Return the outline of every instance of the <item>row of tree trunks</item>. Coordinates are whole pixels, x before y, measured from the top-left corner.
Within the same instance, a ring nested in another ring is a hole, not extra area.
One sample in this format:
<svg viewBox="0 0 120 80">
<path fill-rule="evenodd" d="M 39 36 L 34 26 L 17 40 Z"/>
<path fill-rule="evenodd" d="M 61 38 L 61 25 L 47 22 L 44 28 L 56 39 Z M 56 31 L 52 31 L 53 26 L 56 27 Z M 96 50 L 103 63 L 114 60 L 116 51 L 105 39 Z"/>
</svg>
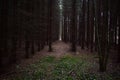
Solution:
<svg viewBox="0 0 120 80">
<path fill-rule="evenodd" d="M 52 36 L 53 36 L 54 39 L 57 40 L 57 35 L 52 35 L 52 5 L 54 3 L 50 0 L 34 0 L 29 1 L 25 0 L 16 1 L 14 0 L 1 0 L 0 3 L 0 70 L 2 70 L 9 65 L 9 66 L 13 63 L 15 63 L 19 61 L 24 58 L 29 58 L 35 54 L 37 52 L 43 49 L 46 44 L 48 44 L 49 47 L 49 51 L 52 51 Z M 0 71 L 1 74 L 3 72 L 1 71 Z M 55 26 L 54 29 L 56 28 Z M 55 17 L 54 19 L 56 19 Z"/>
<path fill-rule="evenodd" d="M 117 48 L 118 50 L 118 62 L 119 60 L 119 29 L 119 12 L 116 11 L 119 11 L 118 6 L 118 0 L 113 1 L 111 0 L 82 0 L 82 4 L 76 6 L 76 4 L 77 0 L 75 0 L 71 2 L 73 3 L 69 3 L 70 7 L 69 5 L 68 7 L 68 3 L 64 3 L 64 10 L 66 10 L 62 13 L 66 15 L 64 15 L 64 20 L 63 35 L 64 33 L 63 41 L 68 42 L 68 41 L 72 44 L 71 49 L 72 47 L 72 51 L 76 51 L 76 44 L 78 43 L 81 47 L 81 49 L 86 49 L 86 48 L 92 52 L 95 51 L 97 51 L 99 55 L 100 71 L 102 72 L 106 71 L 107 64 L 108 60 L 109 53 L 111 53 L 110 50 L 111 49 L 115 51 Z M 67 26 L 68 20 L 67 18 L 69 13 L 71 13 L 69 20 L 70 19 L 71 19 L 70 24 L 72 25 Z M 68 38 L 70 35 L 70 40 L 66 40 L 67 36 Z M 67 28 L 71 29 L 68 31 L 70 31 L 68 34 L 67 29 Z M 76 16 L 79 16 L 79 20 L 78 20 Z M 79 7 L 80 11 L 76 9 Z M 77 27 L 78 21 L 79 23 L 78 28 Z M 79 15 L 75 14 L 79 12 Z M 79 30 L 76 29 L 78 29 L 79 27 Z"/>
</svg>

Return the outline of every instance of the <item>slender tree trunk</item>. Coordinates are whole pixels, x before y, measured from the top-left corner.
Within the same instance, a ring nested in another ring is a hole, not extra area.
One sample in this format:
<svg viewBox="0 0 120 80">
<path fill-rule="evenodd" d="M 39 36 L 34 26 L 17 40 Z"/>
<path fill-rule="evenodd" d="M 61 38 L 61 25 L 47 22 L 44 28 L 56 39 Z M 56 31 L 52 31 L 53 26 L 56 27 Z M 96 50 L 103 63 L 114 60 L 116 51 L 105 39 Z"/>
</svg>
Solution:
<svg viewBox="0 0 120 80">
<path fill-rule="evenodd" d="M 89 15 L 90 7 L 89 9 L 90 4 L 90 0 L 88 0 L 87 5 L 87 48 L 89 49 L 90 37 L 90 32 L 89 21 L 89 17 L 90 13 Z"/>
<path fill-rule="evenodd" d="M 118 38 L 118 48 L 117 46 L 118 50 L 118 63 L 120 63 L 120 15 L 119 6 L 119 2 L 118 4 L 119 0 L 117 0 L 117 11 L 119 11 L 118 14 L 118 28 L 119 26 L 118 36 L 119 40 Z"/>
<path fill-rule="evenodd" d="M 72 21 L 73 19 L 72 24 L 72 51 L 75 52 L 76 52 L 76 26 L 77 28 L 76 23 L 76 0 L 74 0 L 72 4 L 73 4 L 72 7 L 73 8 L 72 15 Z"/>
<path fill-rule="evenodd" d="M 64 22 L 65 20 L 64 27 L 64 41 L 67 42 L 67 16 L 65 12 Z"/>
<path fill-rule="evenodd" d="M 94 33 L 94 1 L 92 0 L 90 2 L 90 12 L 89 10 L 90 14 L 90 19 L 89 17 L 90 21 L 89 19 L 90 27 L 89 25 L 90 29 L 90 34 L 89 32 L 90 36 L 90 49 L 92 53 L 93 51 L 93 45 Z"/>
<path fill-rule="evenodd" d="M 119 18 L 119 39 L 118 43 L 119 41 L 118 46 L 118 61 L 120 64 L 120 16 Z"/>
<path fill-rule="evenodd" d="M 25 58 L 29 58 L 29 52 L 30 42 L 28 37 L 26 33 L 25 42 Z"/>
<path fill-rule="evenodd" d="M 31 41 L 31 54 L 35 54 L 35 50 L 34 39 Z"/>
<path fill-rule="evenodd" d="M 49 27 L 48 25 L 49 29 L 48 32 L 50 33 L 48 34 L 49 36 L 49 44 L 48 42 L 49 46 L 49 52 L 53 51 L 52 48 L 52 1 L 50 0 L 49 1 L 48 5 L 50 6 L 48 6 L 49 10 Z"/>
<path fill-rule="evenodd" d="M 84 49 L 85 47 L 85 14 L 86 4 L 86 0 L 83 0 L 82 11 L 82 20 L 81 33 L 82 33 L 81 38 L 81 48 Z"/>
</svg>

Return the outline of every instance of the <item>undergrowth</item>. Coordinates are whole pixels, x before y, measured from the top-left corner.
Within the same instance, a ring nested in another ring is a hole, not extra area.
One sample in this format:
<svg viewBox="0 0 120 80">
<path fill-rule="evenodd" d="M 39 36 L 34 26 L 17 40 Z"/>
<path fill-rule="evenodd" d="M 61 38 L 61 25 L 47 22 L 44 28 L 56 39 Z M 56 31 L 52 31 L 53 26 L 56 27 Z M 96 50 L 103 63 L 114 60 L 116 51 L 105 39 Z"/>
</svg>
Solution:
<svg viewBox="0 0 120 80">
<path fill-rule="evenodd" d="M 37 62 L 26 67 L 25 69 L 18 67 L 18 69 L 22 71 L 21 73 L 17 74 L 16 75 L 11 77 L 11 80 L 119 80 L 119 76 L 118 78 L 113 78 L 115 77 L 111 75 L 113 74 L 104 74 L 104 76 L 90 71 L 91 69 L 94 70 L 94 69 L 97 64 L 94 64 L 94 62 L 90 62 L 86 56 L 84 57 L 85 56 L 80 57 L 76 56 L 67 55 L 65 56 L 64 56 L 60 58 L 59 59 L 53 56 L 49 56 L 41 58 L 39 62 Z"/>
</svg>

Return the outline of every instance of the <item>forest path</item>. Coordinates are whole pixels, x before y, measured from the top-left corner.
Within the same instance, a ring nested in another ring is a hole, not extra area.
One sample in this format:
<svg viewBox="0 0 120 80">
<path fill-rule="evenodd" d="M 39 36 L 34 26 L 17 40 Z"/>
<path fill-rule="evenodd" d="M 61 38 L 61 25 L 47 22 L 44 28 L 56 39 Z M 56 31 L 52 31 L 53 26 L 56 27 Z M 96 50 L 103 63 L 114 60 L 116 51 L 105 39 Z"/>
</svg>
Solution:
<svg viewBox="0 0 120 80">
<path fill-rule="evenodd" d="M 63 56 L 67 54 L 71 54 L 70 48 L 71 48 L 69 43 L 66 43 L 61 41 L 57 41 L 52 44 L 53 51 L 51 52 L 48 51 L 49 47 L 47 46 L 43 47 L 45 48 L 39 52 L 35 53 L 35 55 L 28 59 L 22 60 L 20 64 L 20 66 L 24 67 L 25 66 L 36 62 L 40 60 L 41 57 L 46 56 L 54 56 L 58 58 Z"/>
<path fill-rule="evenodd" d="M 27 59 L 23 60 L 25 59 L 22 60 L 20 65 L 23 66 L 25 66 L 36 62 L 40 60 L 41 57 L 48 56 L 54 56 L 58 58 L 62 57 L 62 56 L 70 54 L 69 55 L 73 54 L 72 55 L 76 54 L 74 55 L 80 55 L 78 54 L 82 55 L 86 55 L 84 54 L 88 55 L 91 53 L 87 50 L 83 50 L 79 47 L 81 46 L 77 46 L 77 51 L 76 52 L 72 52 L 70 51 L 71 47 L 71 44 L 70 43 L 66 43 L 62 41 L 55 41 L 57 42 L 53 42 L 52 46 L 53 50 L 52 52 L 47 51 L 49 50 L 49 47 L 47 46 L 43 47 L 45 48 L 39 52 L 35 53 L 36 54 L 31 57 L 32 58 Z"/>
<path fill-rule="evenodd" d="M 60 57 L 64 55 L 69 53 L 70 51 L 70 44 L 69 43 L 65 43 L 61 41 L 56 41 L 58 42 L 53 43 L 52 48 L 53 48 L 53 52 L 46 52 L 49 54 L 47 55 L 52 55 L 56 57 Z M 44 50 L 46 51 L 48 50 Z M 47 49 L 48 49 L 48 48 L 47 47 Z"/>
<path fill-rule="evenodd" d="M 53 51 L 51 52 L 48 51 L 49 49 L 48 45 L 45 46 L 44 49 L 40 50 L 42 51 L 37 52 L 33 55 L 29 56 L 31 57 L 27 59 L 22 59 L 22 60 L 17 62 L 17 63 L 12 65 L 12 66 L 5 71 L 9 72 L 6 74 L 10 74 L 16 72 L 17 72 L 17 67 L 24 68 L 25 68 L 31 64 L 33 64 L 40 61 L 41 58 L 47 56 L 56 56 L 54 57 L 59 58 L 67 54 L 72 54 L 71 50 L 70 52 L 71 47 L 70 43 L 66 43 L 62 41 L 55 41 L 57 42 L 53 42 L 52 45 Z M 3 74 L 2 76 L 4 76 Z"/>
<path fill-rule="evenodd" d="M 51 52 L 48 51 L 49 47 L 47 46 L 43 47 L 45 48 L 39 52 L 36 52 L 35 55 L 34 55 L 28 59 L 23 59 L 17 64 L 11 68 L 9 68 L 10 74 L 18 71 L 19 72 L 18 68 L 17 67 L 23 68 L 23 69 L 30 65 L 31 64 L 35 64 L 35 63 L 40 61 L 40 59 L 45 57 L 46 56 L 54 56 L 59 59 L 61 57 L 65 55 L 70 55 L 77 54 L 74 56 L 80 56 L 86 59 L 91 62 L 92 61 L 93 62 L 97 62 L 98 64 L 99 60 L 98 62 L 98 57 L 95 51 L 94 53 L 93 51 L 92 55 L 89 50 L 85 49 L 86 50 L 83 50 L 79 47 L 81 46 L 77 46 L 77 50 L 75 54 L 75 52 L 71 52 L 70 50 L 71 48 L 71 44 L 70 43 L 66 43 L 61 41 L 57 41 L 52 44 L 53 51 Z M 113 67 L 115 66 L 111 66 L 110 68 L 111 63 L 112 65 L 113 63 L 112 64 L 110 60 L 108 67 L 109 65 L 109 71 L 113 70 L 114 69 L 110 69 Z"/>
</svg>

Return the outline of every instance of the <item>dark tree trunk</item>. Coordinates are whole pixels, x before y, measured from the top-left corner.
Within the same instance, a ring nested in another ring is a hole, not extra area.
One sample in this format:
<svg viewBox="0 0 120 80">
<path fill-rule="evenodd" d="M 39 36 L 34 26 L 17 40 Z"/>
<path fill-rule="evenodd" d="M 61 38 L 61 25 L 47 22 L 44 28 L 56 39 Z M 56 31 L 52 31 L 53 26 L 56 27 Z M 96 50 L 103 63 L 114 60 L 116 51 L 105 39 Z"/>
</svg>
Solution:
<svg viewBox="0 0 120 80">
<path fill-rule="evenodd" d="M 72 4 L 73 4 L 72 7 L 73 8 L 72 15 L 72 51 L 75 52 L 76 52 L 76 35 L 77 37 L 76 30 L 76 26 L 77 28 L 76 23 L 76 0 L 74 0 Z"/>
<path fill-rule="evenodd" d="M 90 13 L 89 15 L 90 7 L 89 9 L 90 3 L 90 1 L 88 0 L 87 5 L 87 45 L 86 45 L 89 50 L 90 37 L 90 30 L 89 21 L 89 17 Z"/>
<path fill-rule="evenodd" d="M 82 21 L 81 25 L 82 23 L 81 28 L 81 35 L 82 33 L 81 38 L 81 48 L 84 49 L 85 47 L 85 14 L 86 4 L 86 0 L 83 0 L 82 11 Z"/>
<path fill-rule="evenodd" d="M 50 0 L 49 1 L 48 5 L 50 6 L 48 6 L 49 10 L 49 24 L 48 29 L 49 27 L 48 31 L 49 35 L 48 33 L 49 39 L 48 43 L 49 47 L 49 52 L 53 51 L 52 48 L 52 1 Z"/>
<path fill-rule="evenodd" d="M 118 63 L 120 63 L 120 15 L 119 6 L 119 2 L 118 4 L 119 0 L 117 0 L 117 11 L 119 11 L 118 14 L 118 29 L 119 27 L 118 36 L 118 47 L 117 45 L 118 53 Z"/>
<path fill-rule="evenodd" d="M 103 1 L 99 0 L 95 1 L 95 0 L 93 1 L 96 2 L 95 9 L 96 7 L 95 11 L 95 15 L 96 21 L 95 19 L 96 23 L 96 27 L 95 27 L 97 35 L 98 47 L 99 61 L 99 68 L 100 72 L 105 72 L 107 67 L 108 57 L 108 0 L 101 0 Z"/>
<path fill-rule="evenodd" d="M 119 33 L 118 38 L 119 36 L 118 43 L 118 63 L 120 63 L 120 16 L 119 18 Z"/>
<path fill-rule="evenodd" d="M 8 20 L 8 4 L 5 0 L 1 0 L 0 3 L 1 1 L 0 6 L 0 10 L 1 10 L 0 14 L 1 12 L 0 17 L 1 17 L 0 20 L 1 20 L 0 23 L 0 66 L 2 67 L 6 66 L 7 63 L 4 63 L 5 58 L 9 55 L 7 55 L 8 53 L 8 40 L 7 42 L 8 36 L 7 38 L 8 34 L 8 24 L 7 26 Z"/>
<path fill-rule="evenodd" d="M 102 11 L 103 9 L 102 21 L 101 28 L 102 26 L 101 31 L 102 31 L 101 36 L 102 34 L 101 39 L 101 43 L 100 41 L 101 45 L 101 51 L 100 55 L 101 59 L 100 66 L 100 71 L 102 72 L 106 71 L 107 64 L 108 60 L 108 0 L 102 0 Z"/>
<path fill-rule="evenodd" d="M 64 23 L 64 41 L 67 42 L 67 16 L 65 12 Z"/>
<path fill-rule="evenodd" d="M 29 52 L 30 42 L 27 36 L 25 39 L 25 58 L 29 58 Z"/>
<path fill-rule="evenodd" d="M 89 22 L 90 24 L 89 23 L 90 30 L 90 34 L 89 32 L 90 36 L 90 49 L 92 53 L 93 51 L 93 45 L 94 33 L 94 1 L 92 1 L 94 0 L 90 1 L 90 12 L 89 10 L 90 14 L 89 20 L 90 18 Z"/>
<path fill-rule="evenodd" d="M 34 40 L 32 40 L 31 43 L 31 54 L 35 54 L 35 49 Z"/>
</svg>

